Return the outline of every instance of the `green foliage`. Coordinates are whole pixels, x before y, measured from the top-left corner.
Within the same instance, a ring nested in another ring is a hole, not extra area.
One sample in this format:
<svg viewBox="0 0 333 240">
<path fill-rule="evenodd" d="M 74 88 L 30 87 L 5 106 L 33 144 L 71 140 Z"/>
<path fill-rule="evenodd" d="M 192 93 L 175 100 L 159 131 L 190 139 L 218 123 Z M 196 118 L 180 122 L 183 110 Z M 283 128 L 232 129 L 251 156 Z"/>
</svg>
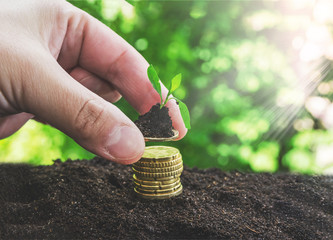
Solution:
<svg viewBox="0 0 333 240">
<path fill-rule="evenodd" d="M 154 88 L 156 90 L 160 96 L 161 100 L 161 108 L 163 107 L 162 104 L 163 100 L 162 96 L 161 87 L 159 80 L 158 74 L 157 74 L 155 69 L 154 69 L 153 65 L 150 65 L 147 70 L 148 77 Z"/>
<path fill-rule="evenodd" d="M 170 93 L 172 93 L 179 88 L 179 87 L 181 83 L 182 76 L 180 72 L 179 74 L 178 74 L 174 77 L 173 78 L 171 81 L 171 87 L 168 88 Z"/>
<path fill-rule="evenodd" d="M 70 138 L 69 137 L 50 126 L 33 121 L 29 121 L 23 128 L 10 137 L 0 141 L 0 156 L 1 162 L 7 162 L 11 163 L 24 162 L 32 164 L 45 165 L 52 164 L 53 160 L 60 159 L 65 160 L 69 158 L 74 159 L 83 159 L 81 158 L 89 159 L 93 157 L 94 155 L 83 149 Z"/>
<path fill-rule="evenodd" d="M 185 124 L 189 118 L 187 107 L 181 103 L 185 101 L 191 113 L 191 129 L 183 140 L 164 144 L 178 147 L 182 153 L 185 164 L 202 168 L 217 167 L 227 170 L 235 169 L 251 171 L 295 171 L 303 173 L 323 172 L 333 168 L 327 156 L 333 147 L 333 131 L 325 130 L 320 121 L 304 111 L 297 115 L 293 115 L 296 110 L 291 97 L 282 102 L 280 98 L 288 92 L 295 96 L 293 86 L 298 84 L 297 72 L 292 65 L 299 60 L 289 57 L 296 53 L 293 44 L 289 44 L 300 34 L 301 27 L 308 24 L 308 17 L 300 14 L 312 9 L 299 10 L 295 18 L 292 11 L 281 11 L 288 7 L 284 1 L 209 1 L 130 1 L 135 7 L 121 5 L 118 1 L 96 0 L 69 1 L 91 14 L 108 26 L 132 45 L 150 62 L 162 67 L 158 71 L 162 79 L 172 79 L 164 83 L 178 100 Z M 0 141 L 1 160 L 10 161 L 16 160 L 38 164 L 49 164 L 51 159 L 60 158 L 88 158 L 92 156 L 59 131 L 34 123 L 29 124 L 10 138 Z M 115 104 L 134 121 L 139 114 L 123 99 Z M 294 126 L 295 120 L 304 118 L 310 119 L 315 124 L 305 129 L 297 130 Z M 153 86 L 160 95 L 158 74 L 148 72 L 149 78 L 154 80 Z M 180 75 L 172 76 L 176 72 L 182 72 L 182 80 Z"/>
<path fill-rule="evenodd" d="M 159 78 L 157 73 L 153 66 L 154 65 L 150 65 L 147 70 L 148 77 L 154 88 L 159 94 L 161 99 L 161 103 L 160 108 L 161 108 L 166 105 L 167 102 L 171 99 L 175 99 L 177 102 L 179 106 L 180 112 L 184 122 L 187 129 L 191 129 L 190 120 L 190 116 L 189 111 L 185 103 L 184 103 L 180 100 L 179 99 L 174 97 L 170 97 L 172 93 L 176 90 L 177 90 L 181 83 L 181 73 L 172 78 L 168 87 L 167 86 L 168 91 L 167 95 L 164 101 L 163 100 Z"/>
<path fill-rule="evenodd" d="M 178 102 L 181 115 L 185 124 L 185 126 L 187 129 L 191 129 L 190 120 L 190 116 L 189 111 L 185 103 L 184 103 L 178 99 L 177 98 L 173 98 Z"/>
</svg>

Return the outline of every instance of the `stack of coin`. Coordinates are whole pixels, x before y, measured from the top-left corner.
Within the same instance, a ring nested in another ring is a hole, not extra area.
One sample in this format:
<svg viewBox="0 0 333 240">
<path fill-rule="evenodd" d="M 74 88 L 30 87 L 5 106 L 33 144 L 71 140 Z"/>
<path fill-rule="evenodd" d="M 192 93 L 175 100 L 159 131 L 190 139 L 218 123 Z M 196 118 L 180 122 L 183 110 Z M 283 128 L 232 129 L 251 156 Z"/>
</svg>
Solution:
<svg viewBox="0 0 333 240">
<path fill-rule="evenodd" d="M 134 191 L 142 197 L 149 199 L 164 199 L 179 195 L 182 191 L 182 186 L 180 180 L 180 176 L 183 170 L 183 164 L 181 154 L 177 148 L 166 146 L 152 146 L 144 148 L 146 149 L 141 159 L 132 166 L 134 172 L 133 177 L 135 188 L 134 186 Z"/>
</svg>

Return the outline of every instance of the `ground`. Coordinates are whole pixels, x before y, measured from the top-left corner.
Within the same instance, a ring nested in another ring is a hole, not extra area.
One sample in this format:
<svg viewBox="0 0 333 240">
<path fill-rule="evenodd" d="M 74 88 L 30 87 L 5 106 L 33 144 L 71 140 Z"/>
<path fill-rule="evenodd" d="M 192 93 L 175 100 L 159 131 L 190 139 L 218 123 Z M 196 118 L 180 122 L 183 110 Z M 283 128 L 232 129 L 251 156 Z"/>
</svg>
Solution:
<svg viewBox="0 0 333 240">
<path fill-rule="evenodd" d="M 143 200 L 134 194 L 130 166 L 117 165 L 101 158 L 96 158 L 90 161 L 68 161 L 64 163 L 57 161 L 51 166 L 39 166 L 0 164 L 0 239 L 181 239 L 301 239 L 333 239 L 333 177 L 323 176 L 306 176 L 286 174 L 261 174 L 234 172 L 229 173 L 216 169 L 201 170 L 185 168 L 182 178 L 184 192 L 180 196 L 165 200 Z"/>
</svg>

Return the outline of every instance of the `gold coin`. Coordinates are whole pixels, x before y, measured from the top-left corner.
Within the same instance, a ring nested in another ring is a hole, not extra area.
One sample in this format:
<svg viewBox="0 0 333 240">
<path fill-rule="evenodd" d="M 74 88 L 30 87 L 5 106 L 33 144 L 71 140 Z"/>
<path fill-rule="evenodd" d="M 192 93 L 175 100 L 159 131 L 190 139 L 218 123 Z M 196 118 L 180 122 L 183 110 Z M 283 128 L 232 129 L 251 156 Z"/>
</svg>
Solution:
<svg viewBox="0 0 333 240">
<path fill-rule="evenodd" d="M 159 186 L 164 186 L 168 185 L 173 184 L 180 181 L 180 180 L 179 176 L 178 178 L 174 178 L 170 180 L 158 181 L 160 180 L 154 181 L 156 180 L 145 180 L 133 178 L 133 182 L 139 185 L 150 186 L 158 187 Z"/>
<path fill-rule="evenodd" d="M 171 181 L 177 178 L 180 178 L 181 174 L 181 173 L 178 174 L 174 176 L 168 177 L 147 177 L 137 176 L 137 178 L 141 179 L 139 180 L 150 181 Z"/>
<path fill-rule="evenodd" d="M 179 182 L 176 186 L 166 189 L 147 189 L 140 187 L 135 187 L 138 192 L 143 193 L 153 194 L 166 193 L 170 193 L 175 191 L 180 187 L 181 183 Z"/>
<path fill-rule="evenodd" d="M 145 178 L 161 178 L 172 177 L 181 174 L 183 170 L 183 166 L 180 166 L 182 167 L 178 169 L 173 171 L 167 172 L 158 173 L 146 172 L 139 171 L 137 170 L 133 167 L 132 168 L 137 177 L 141 179 L 142 177 Z"/>
<path fill-rule="evenodd" d="M 172 160 L 162 161 L 153 162 L 155 161 L 150 161 L 140 160 L 137 162 L 133 164 L 133 166 L 146 167 L 155 167 L 160 168 L 172 166 L 179 164 L 181 161 L 182 163 L 182 158 L 180 157 Z"/>
<path fill-rule="evenodd" d="M 183 189 L 182 185 L 180 185 L 180 186 L 176 191 L 169 193 L 162 193 L 156 194 L 142 193 L 135 188 L 134 189 L 135 192 L 141 197 L 147 199 L 167 199 L 172 197 L 177 196 L 181 194 Z"/>
<path fill-rule="evenodd" d="M 150 173 L 162 173 L 175 171 L 183 167 L 183 163 L 181 162 L 176 165 L 167 167 L 160 168 L 154 167 L 142 167 L 135 165 L 133 165 L 133 169 L 134 169 L 141 172 Z"/>
<path fill-rule="evenodd" d="M 149 190 L 155 190 L 170 189 L 177 186 L 180 182 L 180 179 L 176 179 L 178 180 L 174 182 L 169 184 L 164 184 L 152 185 L 148 185 L 142 184 L 138 182 L 135 179 L 134 182 L 135 187 L 144 189 Z"/>
<path fill-rule="evenodd" d="M 160 142 L 171 141 L 177 139 L 179 135 L 179 132 L 177 130 L 173 129 L 172 131 L 174 135 L 172 137 L 166 138 L 162 138 L 148 137 L 144 137 L 144 140 L 147 141 L 156 142 Z"/>
<path fill-rule="evenodd" d="M 154 161 L 152 162 L 164 161 L 173 160 L 178 158 L 182 156 L 181 155 L 178 149 L 173 147 L 165 146 L 148 146 L 150 147 L 146 147 L 143 155 L 141 158 L 141 160 L 146 161 Z"/>
<path fill-rule="evenodd" d="M 148 180 L 138 179 L 134 173 L 133 176 L 133 180 L 137 183 L 141 185 L 159 186 L 161 186 L 171 184 L 176 182 L 180 180 L 180 178 L 179 177 L 173 178 L 166 180 L 158 180 L 156 181 L 155 179 L 151 180 L 152 179 Z"/>
</svg>

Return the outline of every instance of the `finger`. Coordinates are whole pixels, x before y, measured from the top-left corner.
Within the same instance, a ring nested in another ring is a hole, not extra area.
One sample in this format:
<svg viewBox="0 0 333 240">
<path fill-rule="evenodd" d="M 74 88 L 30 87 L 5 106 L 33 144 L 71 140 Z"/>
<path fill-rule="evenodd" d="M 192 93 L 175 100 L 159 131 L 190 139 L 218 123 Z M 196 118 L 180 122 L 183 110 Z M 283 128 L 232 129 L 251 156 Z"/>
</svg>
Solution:
<svg viewBox="0 0 333 240">
<path fill-rule="evenodd" d="M 148 65 L 145 59 L 131 46 L 117 34 L 97 20 L 78 9 L 72 12 L 69 22 L 66 37 L 63 42 L 63 46 L 58 59 L 60 63 L 66 66 L 70 66 L 69 58 L 76 55 L 78 59 L 75 60 L 80 66 L 88 71 L 93 73 L 102 78 L 112 82 L 112 84 L 129 103 L 141 114 L 146 112 L 161 99 L 152 86 L 146 74 Z M 171 102 L 167 105 L 170 107 L 170 115 L 173 122 L 173 126 L 179 131 L 179 138 L 184 137 L 187 131 L 184 124 L 178 107 L 175 102 Z M 162 88 L 164 97 L 167 91 L 163 85 Z M 78 29 L 83 33 L 78 35 Z M 78 46 L 78 42 L 82 43 Z"/>
<path fill-rule="evenodd" d="M 27 121 L 33 117 L 33 115 L 28 113 L 18 113 L 20 114 L 16 114 L 5 117 L 1 117 L 0 120 L 0 139 L 2 139 L 8 137 L 14 133 L 22 127 Z"/>
<path fill-rule="evenodd" d="M 48 125 L 48 123 L 36 117 L 31 118 L 35 121 L 45 125 Z"/>
<path fill-rule="evenodd" d="M 122 164 L 128 164 L 139 160 L 144 150 L 144 140 L 141 133 L 130 119 L 129 119 L 116 107 L 103 99 L 86 88 L 76 81 L 62 69 L 49 53 L 39 52 L 37 48 L 34 50 L 35 62 L 30 59 L 25 63 L 30 72 L 23 81 L 25 91 L 20 102 L 22 103 L 23 108 L 32 113 L 42 120 L 57 128 L 70 136 L 83 147 L 98 155 Z"/>
<path fill-rule="evenodd" d="M 121 94 L 111 86 L 111 84 L 99 78 L 95 75 L 79 67 L 75 67 L 70 73 L 71 76 L 80 83 L 87 88 L 111 103 L 115 103 L 121 99 Z"/>
</svg>

